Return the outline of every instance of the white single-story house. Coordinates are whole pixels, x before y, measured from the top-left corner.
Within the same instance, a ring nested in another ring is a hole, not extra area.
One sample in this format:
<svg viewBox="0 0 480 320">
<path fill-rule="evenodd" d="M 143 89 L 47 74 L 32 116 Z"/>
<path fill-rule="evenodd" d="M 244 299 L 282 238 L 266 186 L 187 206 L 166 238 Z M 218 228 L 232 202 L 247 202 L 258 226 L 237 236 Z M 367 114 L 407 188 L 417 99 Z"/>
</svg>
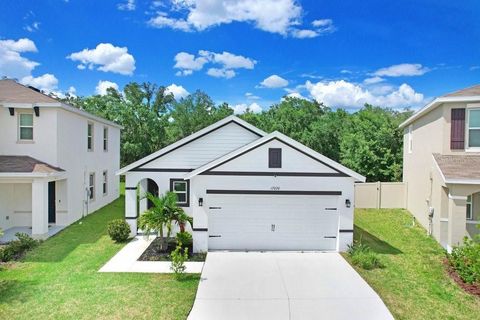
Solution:
<svg viewBox="0 0 480 320">
<path fill-rule="evenodd" d="M 353 238 L 354 182 L 365 182 L 365 177 L 322 155 L 300 143 L 278 132 L 267 133 L 234 116 L 230 116 L 119 170 L 117 174 L 126 176 L 126 194 L 125 217 L 131 227 L 132 235 L 137 234 L 137 219 L 148 207 L 147 201 L 140 196 L 147 191 L 158 194 L 170 191 L 177 192 L 179 203 L 193 219 L 194 252 L 199 252 L 211 250 L 311 250 L 344 251 Z"/>
<path fill-rule="evenodd" d="M 120 125 L 91 114 L 44 94 L 35 88 L 25 86 L 9 79 L 0 80 L 0 227 L 5 233 L 0 242 L 12 240 L 16 232 L 28 233 L 37 238 L 46 238 L 72 223 L 118 198 L 119 194 L 119 177 L 114 174 L 120 167 Z"/>
</svg>

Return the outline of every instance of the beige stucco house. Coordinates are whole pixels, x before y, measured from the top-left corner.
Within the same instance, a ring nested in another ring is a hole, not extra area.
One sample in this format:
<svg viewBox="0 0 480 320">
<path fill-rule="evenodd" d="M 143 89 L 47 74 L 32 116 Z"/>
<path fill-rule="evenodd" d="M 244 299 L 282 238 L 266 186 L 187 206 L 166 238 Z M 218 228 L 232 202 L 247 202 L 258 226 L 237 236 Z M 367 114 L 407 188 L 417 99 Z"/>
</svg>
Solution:
<svg viewBox="0 0 480 320">
<path fill-rule="evenodd" d="M 471 237 L 479 233 L 477 226 L 480 222 L 480 84 L 437 98 L 409 118 L 400 126 L 404 131 L 404 161 L 403 178 L 407 185 L 408 193 L 407 208 L 416 218 L 437 240 L 444 247 L 449 250 L 466 236 Z"/>
</svg>

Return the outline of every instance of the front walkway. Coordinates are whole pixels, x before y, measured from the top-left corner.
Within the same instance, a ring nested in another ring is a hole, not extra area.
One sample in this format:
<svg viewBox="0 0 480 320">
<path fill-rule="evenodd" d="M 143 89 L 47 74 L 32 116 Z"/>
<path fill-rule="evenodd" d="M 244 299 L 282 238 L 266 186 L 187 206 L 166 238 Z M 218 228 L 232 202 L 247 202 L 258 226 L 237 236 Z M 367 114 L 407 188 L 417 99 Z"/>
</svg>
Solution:
<svg viewBox="0 0 480 320">
<path fill-rule="evenodd" d="M 147 237 L 139 235 L 134 238 L 124 247 L 100 269 L 99 272 L 115 272 L 160 273 L 172 273 L 170 267 L 171 263 L 167 261 L 137 261 L 138 259 L 156 237 L 154 236 Z M 203 268 L 204 262 L 185 262 L 186 269 L 185 273 L 201 273 Z"/>
<path fill-rule="evenodd" d="M 388 320 L 394 318 L 376 293 L 338 253 L 254 252 L 210 252 L 206 260 L 193 308 L 188 318 L 189 320 L 216 319 L 244 320 L 265 319 L 285 320 L 290 319 L 325 319 Z"/>
<path fill-rule="evenodd" d="M 2 237 L 0 237 L 0 243 L 4 243 L 12 241 L 17 239 L 18 238 L 14 235 L 17 233 L 25 233 L 29 235 L 30 236 L 32 236 L 32 228 L 30 227 L 14 227 L 4 230 L 4 233 Z M 65 228 L 67 226 L 52 225 L 48 227 L 48 233 L 46 238 L 48 238 L 56 234 Z"/>
</svg>

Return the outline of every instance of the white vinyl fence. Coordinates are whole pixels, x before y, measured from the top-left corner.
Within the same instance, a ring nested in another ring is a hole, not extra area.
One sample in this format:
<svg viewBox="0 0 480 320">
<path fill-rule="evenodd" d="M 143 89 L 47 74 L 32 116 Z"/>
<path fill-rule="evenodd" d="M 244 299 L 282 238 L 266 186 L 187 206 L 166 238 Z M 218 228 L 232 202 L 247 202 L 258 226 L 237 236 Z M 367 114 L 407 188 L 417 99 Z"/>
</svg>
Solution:
<svg viewBox="0 0 480 320">
<path fill-rule="evenodd" d="M 359 183 L 355 184 L 355 208 L 406 208 L 407 200 L 407 184 L 402 182 L 374 182 L 372 183 Z"/>
</svg>

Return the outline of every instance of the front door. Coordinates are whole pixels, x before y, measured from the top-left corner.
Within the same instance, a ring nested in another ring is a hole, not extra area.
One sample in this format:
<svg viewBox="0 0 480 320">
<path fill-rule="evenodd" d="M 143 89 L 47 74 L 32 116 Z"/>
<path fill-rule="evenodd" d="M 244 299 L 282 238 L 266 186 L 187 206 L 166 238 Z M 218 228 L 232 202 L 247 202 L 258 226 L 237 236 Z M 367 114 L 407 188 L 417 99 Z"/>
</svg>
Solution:
<svg viewBox="0 0 480 320">
<path fill-rule="evenodd" d="M 53 181 L 48 183 L 48 222 L 51 223 L 55 223 L 56 221 L 56 209 L 55 202 L 56 204 L 55 191 L 55 181 Z"/>
</svg>

